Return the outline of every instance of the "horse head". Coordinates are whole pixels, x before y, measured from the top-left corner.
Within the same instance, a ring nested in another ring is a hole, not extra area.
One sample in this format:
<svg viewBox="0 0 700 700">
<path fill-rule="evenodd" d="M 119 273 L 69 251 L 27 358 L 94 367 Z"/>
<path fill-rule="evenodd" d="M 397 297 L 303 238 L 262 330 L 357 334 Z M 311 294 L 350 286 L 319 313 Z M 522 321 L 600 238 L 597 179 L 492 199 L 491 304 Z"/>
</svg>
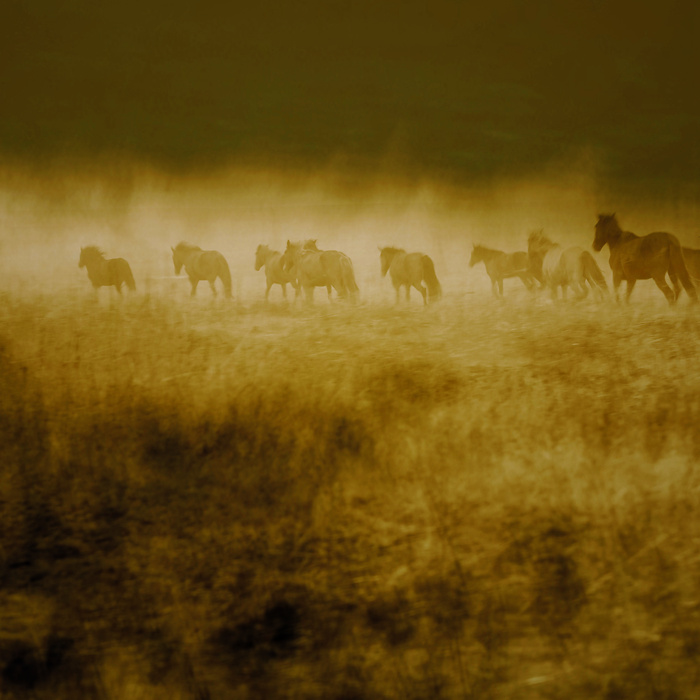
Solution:
<svg viewBox="0 0 700 700">
<path fill-rule="evenodd" d="M 80 268 L 91 265 L 93 263 L 104 260 L 104 253 L 99 247 L 90 245 L 91 246 L 81 247 L 81 252 L 79 262 L 79 266 Z"/>
<path fill-rule="evenodd" d="M 616 215 L 614 214 L 599 214 L 597 222 L 595 226 L 595 236 L 592 246 L 595 251 L 600 251 L 606 243 L 609 243 L 611 239 L 618 237 L 621 232 L 619 225 L 616 219 Z"/>
<path fill-rule="evenodd" d="M 397 253 L 401 252 L 401 249 L 393 247 L 379 247 L 380 257 L 381 273 L 382 277 L 386 276 L 393 260 Z"/>
<path fill-rule="evenodd" d="M 266 262 L 270 254 L 270 250 L 268 246 L 263 244 L 259 244 L 256 251 L 255 262 L 255 270 L 259 271 Z"/>
<path fill-rule="evenodd" d="M 180 273 L 184 260 L 182 258 L 178 249 L 171 246 L 172 256 L 175 273 L 176 275 Z"/>
<path fill-rule="evenodd" d="M 282 269 L 286 272 L 290 272 L 295 266 L 301 253 L 301 243 L 293 243 L 289 240 L 287 240 L 287 246 L 281 259 Z"/>
</svg>

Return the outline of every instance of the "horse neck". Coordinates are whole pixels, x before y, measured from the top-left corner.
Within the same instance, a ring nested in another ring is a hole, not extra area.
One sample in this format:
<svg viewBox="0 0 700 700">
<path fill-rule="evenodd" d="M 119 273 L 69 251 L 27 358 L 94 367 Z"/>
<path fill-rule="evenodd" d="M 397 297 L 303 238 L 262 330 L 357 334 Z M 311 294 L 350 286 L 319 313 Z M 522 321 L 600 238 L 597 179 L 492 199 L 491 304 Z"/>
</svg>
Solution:
<svg viewBox="0 0 700 700">
<path fill-rule="evenodd" d="M 611 250 L 615 248 L 622 243 L 626 241 L 639 238 L 640 237 L 634 234 L 634 233 L 622 231 L 617 225 L 612 231 L 608 231 L 606 238 L 606 242 Z"/>
<path fill-rule="evenodd" d="M 398 249 L 389 254 L 388 264 L 389 268 L 394 262 L 398 262 L 405 258 L 407 254 L 405 251 Z"/>
<path fill-rule="evenodd" d="M 84 261 L 85 266 L 89 274 L 98 273 L 103 269 L 107 262 L 106 258 L 99 258 L 91 258 L 88 260 Z"/>
<path fill-rule="evenodd" d="M 184 251 L 179 251 L 179 258 L 181 261 L 182 265 L 186 267 L 192 263 L 194 258 L 196 257 L 198 253 L 203 252 L 198 250 L 188 250 Z"/>
<path fill-rule="evenodd" d="M 492 249 L 486 248 L 479 248 L 479 260 L 487 264 L 491 262 L 502 254 L 499 251 Z"/>
</svg>

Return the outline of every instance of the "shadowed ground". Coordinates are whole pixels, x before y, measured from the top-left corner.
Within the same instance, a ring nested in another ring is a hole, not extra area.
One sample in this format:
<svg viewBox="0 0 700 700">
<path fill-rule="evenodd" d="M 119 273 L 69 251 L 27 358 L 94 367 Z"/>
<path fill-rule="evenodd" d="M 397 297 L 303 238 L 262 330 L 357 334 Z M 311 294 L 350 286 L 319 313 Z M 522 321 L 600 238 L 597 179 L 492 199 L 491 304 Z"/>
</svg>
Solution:
<svg viewBox="0 0 700 700">
<path fill-rule="evenodd" d="M 627 308 L 445 300 L 431 309 L 372 306 L 307 309 L 177 304 L 152 298 L 109 307 L 67 295 L 2 295 L 0 529 L 0 684 L 7 697 L 57 698 L 396 697 L 692 697 L 698 682 L 697 527 L 700 375 L 694 369 L 700 318 L 653 303 Z"/>
</svg>

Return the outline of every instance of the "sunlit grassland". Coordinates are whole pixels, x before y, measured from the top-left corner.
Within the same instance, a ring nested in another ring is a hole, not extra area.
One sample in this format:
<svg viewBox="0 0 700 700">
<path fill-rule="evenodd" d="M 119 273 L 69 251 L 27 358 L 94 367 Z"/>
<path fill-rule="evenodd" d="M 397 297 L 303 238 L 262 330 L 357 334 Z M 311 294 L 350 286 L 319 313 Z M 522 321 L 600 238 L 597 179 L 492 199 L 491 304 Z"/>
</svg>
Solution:
<svg viewBox="0 0 700 700">
<path fill-rule="evenodd" d="M 628 307 L 534 301 L 522 293 L 501 303 L 480 295 L 450 298 L 430 308 L 366 302 L 357 307 L 319 302 L 315 307 L 138 296 L 119 302 L 63 292 L 57 296 L 3 294 L 1 301 L 2 351 L 0 518 L 0 670 L 3 693 L 46 698 L 222 698 L 693 697 L 700 680 L 700 474 L 700 373 L 697 369 L 700 315 L 682 303 L 675 311 L 644 299 Z"/>
</svg>

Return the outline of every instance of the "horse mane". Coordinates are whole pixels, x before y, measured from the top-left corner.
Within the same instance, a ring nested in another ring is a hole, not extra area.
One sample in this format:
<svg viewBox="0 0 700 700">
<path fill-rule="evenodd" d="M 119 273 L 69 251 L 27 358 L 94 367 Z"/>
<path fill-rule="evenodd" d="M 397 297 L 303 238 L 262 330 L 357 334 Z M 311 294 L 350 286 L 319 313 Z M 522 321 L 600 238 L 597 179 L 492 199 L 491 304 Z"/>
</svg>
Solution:
<svg viewBox="0 0 700 700">
<path fill-rule="evenodd" d="M 545 236 L 542 230 L 531 232 L 528 238 L 528 246 L 547 247 L 552 247 L 556 245 L 552 240 Z"/>
<path fill-rule="evenodd" d="M 201 247 L 195 245 L 185 241 L 181 241 L 175 246 L 174 250 L 179 251 L 185 252 L 196 251 L 202 251 Z"/>
<path fill-rule="evenodd" d="M 473 246 L 473 250 L 485 251 L 492 252 L 502 252 L 480 244 L 474 244 Z"/>
<path fill-rule="evenodd" d="M 97 257 L 103 259 L 105 258 L 105 252 L 97 246 L 91 245 L 81 248 L 82 255 L 90 257 Z"/>
<path fill-rule="evenodd" d="M 615 213 L 611 214 L 598 214 L 598 224 L 608 225 L 615 230 L 622 231 L 616 218 L 616 214 Z"/>
</svg>

